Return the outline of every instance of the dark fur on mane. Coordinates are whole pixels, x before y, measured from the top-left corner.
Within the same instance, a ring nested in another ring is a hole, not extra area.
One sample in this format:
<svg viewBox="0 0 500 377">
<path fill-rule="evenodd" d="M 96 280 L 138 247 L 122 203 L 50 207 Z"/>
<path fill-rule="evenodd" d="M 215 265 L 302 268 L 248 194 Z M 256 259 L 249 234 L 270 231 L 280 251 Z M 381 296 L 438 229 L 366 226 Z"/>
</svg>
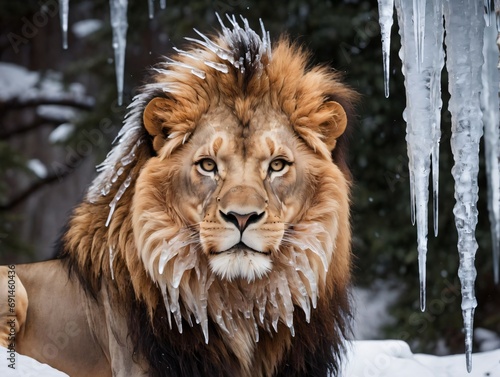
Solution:
<svg viewBox="0 0 500 377">
<path fill-rule="evenodd" d="M 209 344 L 205 344 L 200 326 L 195 324 L 193 328 L 183 319 L 183 334 L 179 334 L 176 328 L 170 329 L 165 308 L 162 302 L 158 303 L 157 309 L 154 315 L 153 324 L 149 321 L 147 309 L 144 304 L 131 295 L 130 299 L 132 303 L 128 310 L 128 319 L 131 339 L 135 347 L 135 353 L 145 356 L 150 366 L 149 377 L 234 377 L 239 375 L 239 365 L 234 355 L 223 342 L 219 327 L 209 318 Z M 294 315 L 295 336 L 292 341 L 291 349 L 286 353 L 272 376 L 277 377 L 317 377 L 338 376 L 341 358 L 345 351 L 344 340 L 351 332 L 350 295 L 338 289 L 329 303 L 319 299 L 317 308 L 312 311 L 310 324 L 306 322 L 304 314 L 300 308 L 296 308 Z M 261 330 L 258 347 L 272 340 L 271 335 Z M 278 331 L 290 331 L 281 324 Z M 137 326 L 138 322 L 146 326 Z M 128 291 L 133 295 L 131 287 Z"/>
</svg>

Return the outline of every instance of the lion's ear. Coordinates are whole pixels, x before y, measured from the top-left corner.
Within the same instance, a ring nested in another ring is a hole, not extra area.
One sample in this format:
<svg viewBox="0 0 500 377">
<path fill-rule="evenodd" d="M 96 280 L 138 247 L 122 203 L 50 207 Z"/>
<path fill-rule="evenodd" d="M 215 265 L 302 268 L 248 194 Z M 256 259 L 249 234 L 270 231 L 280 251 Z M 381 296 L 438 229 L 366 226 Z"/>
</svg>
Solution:
<svg viewBox="0 0 500 377">
<path fill-rule="evenodd" d="M 168 135 L 165 125 L 167 115 L 170 111 L 170 105 L 168 99 L 162 98 L 154 98 L 146 105 L 143 115 L 143 122 L 147 131 L 153 138 L 153 146 L 156 151 L 159 151 L 164 144 Z"/>
<path fill-rule="evenodd" d="M 327 146 L 330 151 L 334 149 L 336 145 L 337 138 L 341 136 L 344 132 L 346 128 L 347 124 L 347 117 L 346 113 L 344 109 L 338 102 L 332 101 L 328 101 L 323 104 L 321 110 L 328 112 L 328 121 L 324 122 L 321 126 L 321 130 L 324 137 L 324 140 Z"/>
</svg>

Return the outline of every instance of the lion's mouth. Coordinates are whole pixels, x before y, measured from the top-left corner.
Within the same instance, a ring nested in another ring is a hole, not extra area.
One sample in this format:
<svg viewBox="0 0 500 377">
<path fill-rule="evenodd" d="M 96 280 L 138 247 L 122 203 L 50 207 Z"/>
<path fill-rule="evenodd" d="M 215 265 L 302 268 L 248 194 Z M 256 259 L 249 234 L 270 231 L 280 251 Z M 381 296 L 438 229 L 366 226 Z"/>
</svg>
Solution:
<svg viewBox="0 0 500 377">
<path fill-rule="evenodd" d="M 226 253 L 230 254 L 233 253 L 243 252 L 243 253 L 247 252 L 260 254 L 265 255 L 269 255 L 272 253 L 269 251 L 261 251 L 251 248 L 241 241 L 240 242 L 236 244 L 228 249 L 220 251 L 210 251 L 211 256 L 212 255 L 220 255 Z"/>
<path fill-rule="evenodd" d="M 230 281 L 234 279 L 241 278 L 251 282 L 262 278 L 267 275 L 272 268 L 272 261 L 270 257 L 271 252 L 266 252 L 253 249 L 242 242 L 240 242 L 226 250 L 211 252 L 209 260 L 210 266 L 212 271 L 221 278 Z"/>
</svg>

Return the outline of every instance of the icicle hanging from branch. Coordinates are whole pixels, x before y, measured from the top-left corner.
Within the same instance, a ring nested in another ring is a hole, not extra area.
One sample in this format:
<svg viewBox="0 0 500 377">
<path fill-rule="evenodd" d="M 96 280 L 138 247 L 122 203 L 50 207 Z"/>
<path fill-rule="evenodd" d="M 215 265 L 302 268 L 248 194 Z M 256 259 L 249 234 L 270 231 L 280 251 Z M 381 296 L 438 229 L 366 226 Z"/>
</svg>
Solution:
<svg viewBox="0 0 500 377">
<path fill-rule="evenodd" d="M 448 0 L 443 3 L 447 33 L 445 41 L 447 49 L 447 69 L 451 78 L 458 78 L 449 80 L 450 103 L 449 107 L 452 117 L 452 129 L 451 146 L 455 164 L 451 170 L 455 181 L 455 195 L 456 203 L 454 207 L 455 222 L 458 233 L 458 251 L 460 256 L 459 275 L 462 287 L 462 308 L 464 320 L 465 342 L 467 362 L 467 370 L 471 372 L 473 317 L 477 301 L 475 297 L 474 286 L 476 271 L 474 264 L 475 254 L 478 246 L 475 237 L 475 230 L 478 215 L 477 206 L 478 194 L 479 142 L 483 132 L 482 117 L 479 97 L 482 89 L 481 76 L 481 68 L 483 61 L 482 51 L 484 23 L 483 11 L 479 2 L 475 0 L 462 1 Z"/>
<path fill-rule="evenodd" d="M 482 75 L 483 89 L 481 93 L 481 104 L 483 111 L 484 134 L 485 160 L 488 184 L 488 207 L 491 229 L 493 256 L 494 281 L 497 285 L 499 281 L 500 253 L 500 168 L 498 161 L 500 149 L 499 116 L 499 100 L 498 96 L 500 76 L 498 71 L 499 53 L 499 49 L 496 43 L 498 34 L 496 26 L 495 13 L 489 8 L 490 13 L 486 17 L 487 21 L 484 36 L 483 55 L 485 60 L 482 71 Z"/>
<path fill-rule="evenodd" d="M 443 41 L 442 8 L 438 5 L 438 1 L 428 0 L 426 16 L 418 15 L 422 8 L 403 0 L 396 0 L 399 28 L 402 44 L 400 52 L 405 80 L 407 104 L 403 116 L 407 124 L 407 134 L 406 138 L 408 150 L 410 179 L 411 204 L 412 222 L 417 224 L 417 234 L 420 286 L 420 303 L 421 311 L 425 310 L 426 280 L 426 256 L 427 250 L 429 183 L 432 161 L 434 204 L 434 223 L 437 230 L 437 207 L 439 151 L 441 98 L 440 85 L 441 73 L 444 62 Z M 421 29 L 414 27 L 413 19 L 420 19 L 427 20 Z M 427 32 L 427 38 L 423 38 Z"/>
<path fill-rule="evenodd" d="M 113 32 L 113 45 L 115 60 L 115 66 L 117 86 L 118 96 L 118 105 L 122 105 L 123 99 L 123 82 L 125 58 L 125 53 L 127 38 L 126 40 L 127 28 L 128 30 L 127 14 L 128 0 L 110 0 L 110 6 L 111 24 Z"/>
<path fill-rule="evenodd" d="M 384 89 L 386 98 L 390 97 L 389 96 L 389 86 L 390 64 L 390 52 L 391 30 L 393 22 L 393 18 L 394 0 L 379 0 L 378 4 L 379 16 L 379 21 L 381 30 L 382 44 L 383 61 L 384 77 Z"/>
<path fill-rule="evenodd" d="M 69 0 L 59 0 L 59 8 L 60 20 L 62 35 L 62 45 L 63 49 L 67 49 L 68 47 L 68 27 L 69 5 Z"/>
</svg>

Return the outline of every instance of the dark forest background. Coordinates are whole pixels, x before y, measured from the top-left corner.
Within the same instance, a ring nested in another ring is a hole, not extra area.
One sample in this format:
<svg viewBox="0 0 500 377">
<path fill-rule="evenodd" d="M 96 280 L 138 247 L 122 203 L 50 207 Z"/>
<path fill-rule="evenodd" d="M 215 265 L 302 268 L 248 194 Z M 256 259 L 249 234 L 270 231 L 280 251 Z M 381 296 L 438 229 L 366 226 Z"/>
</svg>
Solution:
<svg viewBox="0 0 500 377">
<path fill-rule="evenodd" d="M 256 30 L 261 17 L 273 39 L 284 31 L 311 50 L 317 63 L 327 63 L 344 74 L 346 82 L 362 94 L 357 125 L 352 137 L 349 156 L 354 179 L 352 200 L 353 250 L 355 257 L 355 284 L 374 290 L 381 285 L 398 296 L 390 311 L 393 319 L 379 336 L 407 340 L 415 351 L 435 353 L 463 352 L 460 287 L 457 276 L 458 258 L 456 247 L 457 238 L 452 211 L 454 205 L 451 152 L 449 147 L 450 119 L 444 96 L 440 165 L 439 237 L 429 235 L 427 312 L 419 311 L 416 229 L 411 225 L 405 127 L 402 115 L 405 105 L 405 93 L 398 54 L 400 45 L 397 27 L 393 27 L 391 59 L 390 98 L 384 97 L 380 34 L 376 1 L 291 1 L 279 3 L 263 0 L 216 0 L 190 1 L 168 0 L 166 10 L 160 10 L 156 0 L 154 19 L 148 19 L 148 1 L 129 0 L 128 29 L 124 85 L 124 106 L 118 106 L 114 70 L 114 60 L 108 0 L 70 1 L 69 26 L 69 50 L 63 50 L 58 11 L 50 12 L 58 5 L 56 0 L 34 0 L 16 1 L 0 0 L 0 71 L 0 77 L 6 77 L 6 63 L 16 64 L 37 75 L 34 85 L 26 89 L 31 95 L 29 100 L 11 96 L 0 78 L 0 264 L 38 261 L 52 257 L 52 247 L 73 206 L 78 202 L 95 174 L 94 166 L 103 159 L 120 127 L 126 108 L 149 67 L 183 43 L 183 36 L 195 36 L 193 27 L 208 33 L 219 28 L 214 12 L 244 15 Z M 490 232 L 487 213 L 484 165 L 482 161 L 479 210 L 480 214 L 477 235 L 479 246 L 476 262 L 478 273 L 476 288 L 479 303 L 474 325 L 500 334 L 500 290 L 493 282 Z M 66 137 L 55 138 L 52 132 L 63 123 L 73 131 Z M 97 26 L 94 32 L 86 35 L 79 28 L 90 18 Z M 40 174 L 32 160 L 40 161 L 46 171 Z M 443 90 L 446 94 L 447 76 L 443 74 Z"/>
</svg>

